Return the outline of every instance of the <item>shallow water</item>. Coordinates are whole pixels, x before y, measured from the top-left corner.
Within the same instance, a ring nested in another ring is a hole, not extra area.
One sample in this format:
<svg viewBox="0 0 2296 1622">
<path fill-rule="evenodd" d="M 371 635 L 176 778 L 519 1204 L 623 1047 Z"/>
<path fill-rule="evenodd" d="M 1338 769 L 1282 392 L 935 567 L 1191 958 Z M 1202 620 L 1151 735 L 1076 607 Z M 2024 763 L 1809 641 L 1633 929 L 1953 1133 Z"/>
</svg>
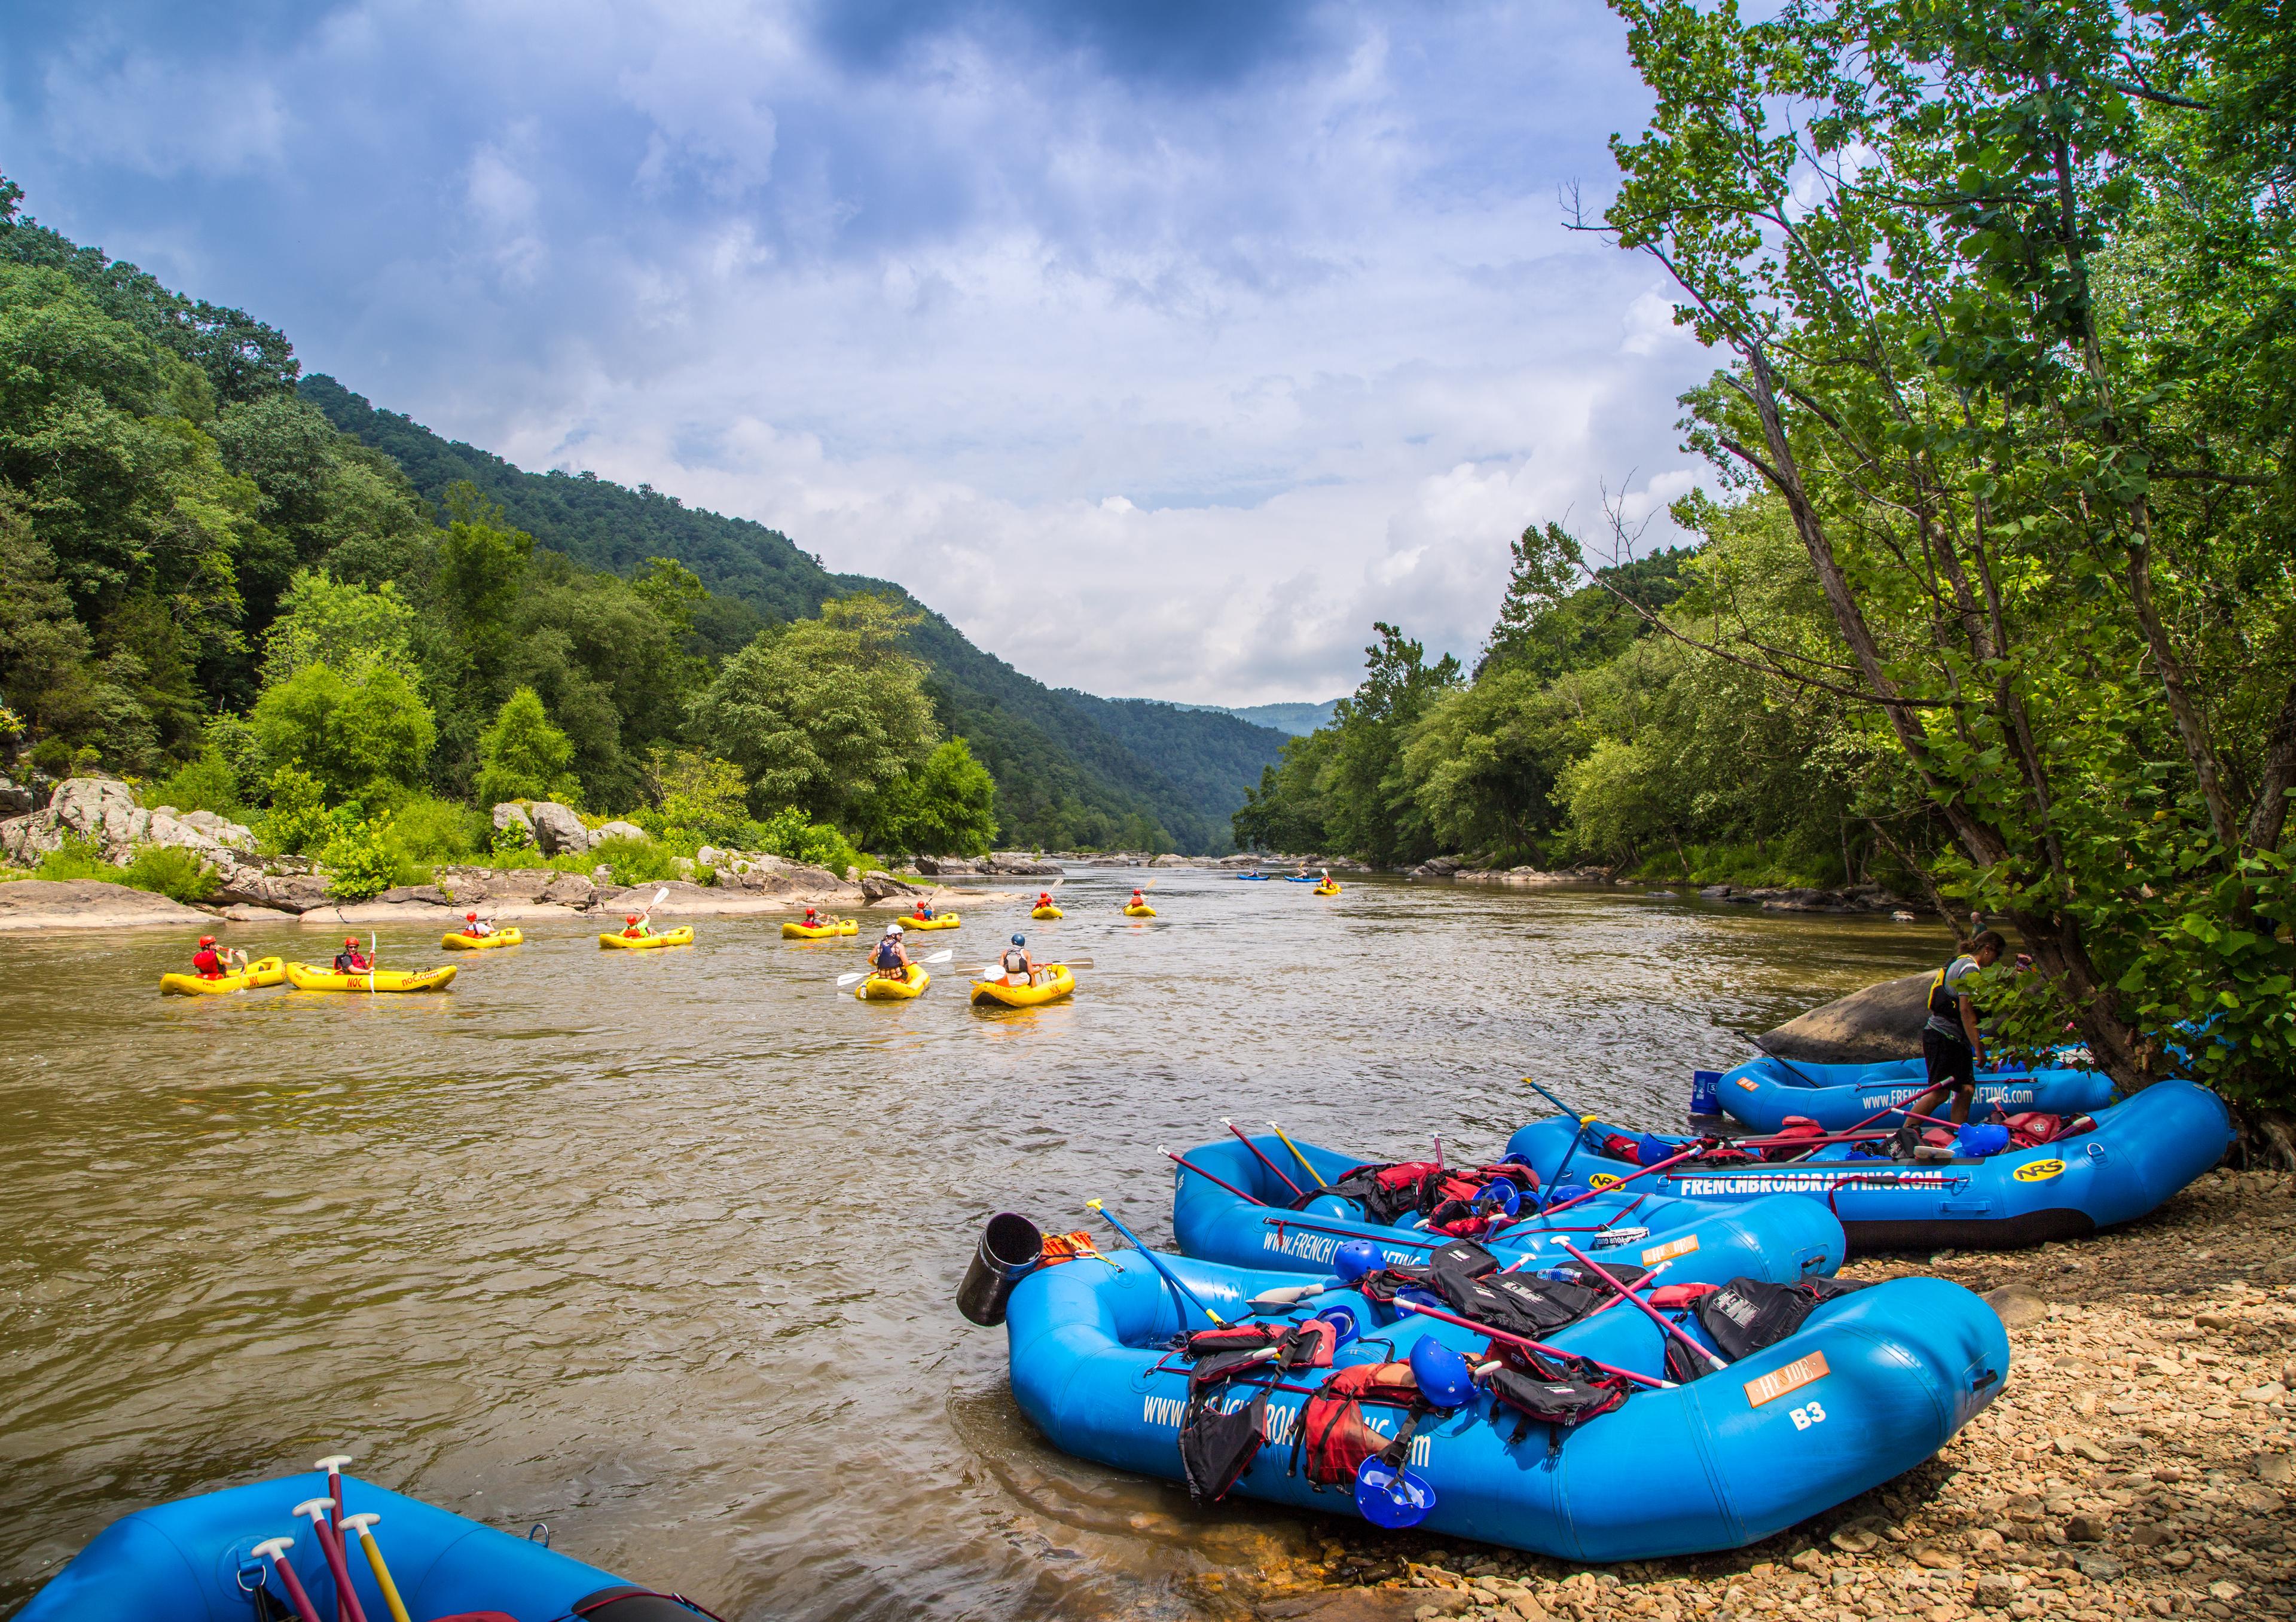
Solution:
<svg viewBox="0 0 2296 1622">
<path fill-rule="evenodd" d="M 947 968 L 916 1003 L 858 1004 L 830 982 L 859 962 L 856 942 L 783 943 L 775 920 L 700 920 L 693 949 L 605 954 L 574 924 L 529 926 L 525 946 L 466 957 L 450 995 L 369 999 L 274 989 L 212 999 L 160 998 L 155 979 L 191 950 L 164 930 L 0 941 L 0 1608 L 12 1609 L 110 1520 L 158 1500 L 289 1471 L 340 1449 L 366 1479 L 515 1530 L 547 1521 L 558 1548 L 631 1577 L 692 1593 L 730 1618 L 1193 1616 L 1209 1572 L 1302 1548 L 1312 1522 L 1242 1504 L 1196 1514 L 1179 1489 L 1063 1461 L 1036 1437 L 1004 1390 L 1003 1332 L 965 1325 L 950 1303 L 982 1220 L 1001 1208 L 1071 1228 L 1097 1195 L 1154 1242 L 1168 1241 L 1169 1166 L 1154 1151 L 1208 1141 L 1224 1115 L 1380 1159 L 1424 1151 L 1435 1132 L 1461 1156 L 1488 1154 L 1542 1104 L 1521 1076 L 1638 1124 L 1678 1123 L 1692 1069 L 1746 1057 L 1743 1036 L 1857 986 L 1939 960 L 1944 931 L 1876 920 L 1765 915 L 1683 899 L 1352 881 L 1340 898 L 1184 870 L 1160 878 L 1156 921 L 1122 919 L 1119 876 L 1083 872 L 1062 889 L 1066 921 L 1030 924 L 1021 903 L 985 904 L 963 930 L 919 938 L 980 963 L 1016 927 L 1042 952 L 1095 958 L 1071 1004 L 977 1012 Z M 324 930 L 236 927 L 250 954 L 329 955 Z M 444 956 L 430 933 L 383 932 L 385 966 L 425 967 Z"/>
</svg>

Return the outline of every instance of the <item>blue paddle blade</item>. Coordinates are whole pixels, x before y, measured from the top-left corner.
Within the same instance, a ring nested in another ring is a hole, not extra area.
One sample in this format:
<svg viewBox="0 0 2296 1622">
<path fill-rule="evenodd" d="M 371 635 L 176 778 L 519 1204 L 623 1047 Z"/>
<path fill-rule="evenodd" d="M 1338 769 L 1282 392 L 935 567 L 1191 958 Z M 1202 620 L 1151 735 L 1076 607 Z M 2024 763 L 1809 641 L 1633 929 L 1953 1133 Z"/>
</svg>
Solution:
<svg viewBox="0 0 2296 1622">
<path fill-rule="evenodd" d="M 1354 1495 L 1358 1511 L 1371 1523 L 1388 1529 L 1404 1529 L 1419 1524 L 1436 1504 L 1436 1495 L 1431 1485 L 1422 1477 L 1406 1468 L 1398 1470 L 1375 1456 L 1365 1460 L 1357 1472 Z"/>
</svg>

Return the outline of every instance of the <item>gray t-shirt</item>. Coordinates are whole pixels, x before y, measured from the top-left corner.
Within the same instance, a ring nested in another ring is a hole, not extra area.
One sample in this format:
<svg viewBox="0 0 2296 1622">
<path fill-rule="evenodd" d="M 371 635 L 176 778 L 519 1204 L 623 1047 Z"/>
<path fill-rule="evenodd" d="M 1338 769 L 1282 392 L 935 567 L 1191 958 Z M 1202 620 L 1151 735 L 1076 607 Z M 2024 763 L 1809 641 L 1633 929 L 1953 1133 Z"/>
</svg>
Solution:
<svg viewBox="0 0 2296 1622">
<path fill-rule="evenodd" d="M 1973 956 L 1964 954 L 1956 958 L 1944 972 L 1943 990 L 1948 998 L 1957 998 L 1964 988 L 1964 979 L 1977 970 L 1978 965 Z M 1968 1037 L 1963 1028 L 1956 1000 L 1952 1016 L 1941 1015 L 1934 1012 L 1929 1012 L 1925 1028 L 1967 1046 Z"/>
</svg>

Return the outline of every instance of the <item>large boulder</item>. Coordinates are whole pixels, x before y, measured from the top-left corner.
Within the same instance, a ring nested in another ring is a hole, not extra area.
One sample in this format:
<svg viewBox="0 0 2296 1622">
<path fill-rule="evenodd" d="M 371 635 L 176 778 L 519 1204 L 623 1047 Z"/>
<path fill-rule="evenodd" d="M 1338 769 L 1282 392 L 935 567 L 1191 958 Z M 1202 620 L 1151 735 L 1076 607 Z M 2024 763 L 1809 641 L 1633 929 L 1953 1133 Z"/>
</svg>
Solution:
<svg viewBox="0 0 2296 1622">
<path fill-rule="evenodd" d="M 1862 1063 L 1890 1061 L 1919 1056 L 1931 971 L 1924 971 L 1878 983 L 1810 1011 L 1756 1039 L 1759 1046 L 1784 1060 L 1809 1063 Z"/>
<path fill-rule="evenodd" d="M 516 802 L 497 802 L 492 808 L 492 825 L 497 835 L 513 827 L 529 841 L 535 838 L 534 825 L 525 808 Z"/>
<path fill-rule="evenodd" d="M 605 823 L 589 834 L 593 842 L 615 838 L 641 841 L 649 840 L 652 837 L 644 829 L 626 821 L 616 820 Z"/>
<path fill-rule="evenodd" d="M 210 914 L 177 903 L 164 896 L 96 881 L 49 881 L 29 880 L 0 884 L 0 931 L 118 927 L 152 924 L 207 927 L 213 922 Z"/>
<path fill-rule="evenodd" d="M 897 895 L 924 895 L 929 893 L 925 888 L 907 882 L 879 870 L 873 870 L 863 876 L 861 885 L 864 897 L 868 903 L 873 904 Z"/>
<path fill-rule="evenodd" d="M 980 864 L 979 871 L 1002 876 L 1061 876 L 1064 871 L 1058 863 L 1037 860 L 1023 853 L 998 853 Z"/>
<path fill-rule="evenodd" d="M 18 783 L 5 774 L 0 774 L 0 817 L 28 814 L 37 808 L 37 796 L 30 786 Z"/>
<path fill-rule="evenodd" d="M 575 812 L 562 803 L 545 801 L 530 805 L 527 813 L 536 841 L 545 856 L 586 852 L 594 840 Z"/>
<path fill-rule="evenodd" d="M 250 830 L 206 811 L 178 815 L 172 807 L 142 809 L 127 784 L 107 778 L 78 778 L 59 784 L 45 808 L 0 823 L 0 856 L 29 866 L 72 839 L 94 841 L 108 859 L 123 864 L 138 845 L 176 846 L 194 850 L 220 868 L 231 866 L 242 853 L 252 851 L 255 840 Z"/>
<path fill-rule="evenodd" d="M 317 873 L 268 873 L 259 867 L 250 865 L 225 870 L 213 901 L 219 905 L 242 905 L 271 908 L 299 914 L 328 905 L 326 876 Z"/>
</svg>

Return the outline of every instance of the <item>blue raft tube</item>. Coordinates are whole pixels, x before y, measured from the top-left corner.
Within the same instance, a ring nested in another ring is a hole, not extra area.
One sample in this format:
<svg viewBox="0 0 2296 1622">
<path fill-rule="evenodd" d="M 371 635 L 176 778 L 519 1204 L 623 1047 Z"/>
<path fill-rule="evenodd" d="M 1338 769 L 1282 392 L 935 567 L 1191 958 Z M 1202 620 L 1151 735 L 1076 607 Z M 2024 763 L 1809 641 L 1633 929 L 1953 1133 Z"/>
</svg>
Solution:
<svg viewBox="0 0 2296 1622">
<path fill-rule="evenodd" d="M 2004 1389 L 2010 1351 L 2001 1321 L 1981 1299 L 1953 1282 L 1928 1278 L 1896 1279 L 1824 1301 L 1786 1338 L 1685 1383 L 1636 1388 L 1620 1405 L 1565 1430 L 1496 1406 L 1488 1370 L 1449 1389 L 1445 1410 L 1422 1415 L 1400 1462 L 1364 1462 L 1354 1479 L 1316 1488 L 1293 1447 L 1305 1406 L 1324 1382 L 1364 1363 L 1423 1366 L 1423 1340 L 1447 1349 L 1452 1370 L 1490 1356 L 1491 1342 L 1475 1329 L 1385 1307 L 1333 1278 L 1304 1301 L 1253 1313 L 1252 1299 L 1271 1286 L 1300 1286 L 1299 1273 L 1237 1268 L 1182 1257 L 1156 1257 L 1201 1305 L 1188 1304 L 1136 1249 L 1023 1271 L 1005 1303 L 1011 1387 L 1023 1412 L 1055 1447 L 1076 1457 L 1167 1480 L 1185 1479 L 1178 1438 L 1189 1396 L 1188 1360 L 1170 1346 L 1177 1333 L 1210 1327 L 1204 1307 L 1232 1322 L 1292 1323 L 1323 1314 L 1338 1326 L 1333 1366 L 1284 1370 L 1269 1393 L 1257 1429 L 1264 1441 L 1231 1490 L 1247 1497 L 1586 1561 L 1611 1561 L 1735 1548 L 1760 1540 L 1881 1484 L 1931 1457 Z M 1553 1331 L 1546 1344 L 1663 1382 L 1667 1379 L 1666 1331 L 1623 1304 Z M 1396 1436 L 1403 1413 L 1366 1404 L 1359 1415 L 1380 1443 Z M 1244 1409 L 1257 1393 L 1242 1380 L 1213 1397 L 1223 1413 Z M 1705 1348 L 1715 1346 L 1691 1312 L 1663 1315 Z M 1007 1213 L 995 1224 L 1033 1226 Z"/>
<path fill-rule="evenodd" d="M 1751 1209 L 1784 1195 L 1803 1196 L 1840 1216 L 1852 1250 L 1956 1247 L 2003 1249 L 2080 1237 L 2144 1216 L 2220 1161 L 2235 1139 L 2228 1110 L 2214 1093 L 2189 1082 L 2165 1080 L 2094 1113 L 2095 1126 L 2028 1149 L 2006 1147 L 2006 1128 L 1982 1124 L 1982 1105 L 1956 1138 L 1951 1159 L 1902 1161 L 1860 1152 L 1876 1140 L 1827 1143 L 1789 1161 L 1687 1159 L 1637 1180 L 1691 1203 Z M 1581 1134 L 1579 1122 L 1562 1115 L 1530 1123 L 1510 1138 L 1508 1151 L 1546 1170 L 1571 1153 L 1571 1175 L 1599 1183 L 1625 1179 L 1698 1144 L 1702 1140 L 1632 1131 L 1598 1121 Z M 1632 1143 L 1632 1157 L 1605 1151 L 1621 1139 Z"/>
<path fill-rule="evenodd" d="M 330 1497 L 329 1474 L 322 1470 L 193 1496 L 136 1511 L 107 1527 L 16 1615 L 16 1622 L 242 1622 L 300 1614 L 266 1544 L 276 1538 L 292 1541 L 278 1552 L 319 1618 L 336 1617 L 337 1580 L 313 1520 L 297 1513 L 297 1506 Z M 340 1476 L 346 1569 L 355 1596 L 368 1622 L 390 1622 L 394 1614 L 366 1552 L 377 1550 L 411 1621 L 496 1612 L 517 1622 L 692 1622 L 712 1614 L 682 1597 L 655 1593 L 546 1547 L 348 1476 Z"/>
<path fill-rule="evenodd" d="M 1552 1206 L 1592 1192 L 1595 1197 L 1542 1217 L 1537 1193 L 1519 1198 L 1514 1218 L 1493 1233 L 1472 1235 L 1508 1262 L 1525 1260 L 1534 1268 L 1568 1261 L 1564 1243 L 1648 1268 L 1666 1264 L 1668 1281 L 1721 1282 L 1742 1275 L 1776 1283 L 1836 1271 L 1848 1250 L 1841 1225 L 1822 1204 L 1787 1197 L 1723 1208 L 1634 1188 L 1614 1196 L 1594 1192 L 1575 1159 L 1563 1184 L 1547 1196 Z M 1390 1262 L 1422 1262 L 1451 1235 L 1428 1231 L 1415 1216 L 1390 1225 L 1370 1221 L 1361 1202 L 1318 1190 L 1315 1175 L 1329 1184 L 1366 1161 L 1313 1144 L 1271 1136 L 1219 1141 L 1188 1151 L 1175 1169 L 1173 1229 L 1184 1255 L 1234 1266 L 1302 1271 L 1328 1270 L 1339 1245 L 1351 1239 L 1369 1240 Z"/>
<path fill-rule="evenodd" d="M 1718 1087 L 1720 1110 L 1757 1132 L 1778 1132 L 1788 1117 L 1803 1117 L 1830 1130 L 1844 1130 L 1919 1097 L 1927 1088 L 1925 1063 L 1920 1059 L 1874 1064 L 1819 1064 L 1784 1061 L 1766 1053 L 1722 1073 Z M 1977 1076 L 1979 1105 L 1997 1104 L 2007 1113 L 2035 1111 L 2069 1116 L 2093 1112 L 2111 1103 L 2115 1088 L 2110 1076 L 2093 1069 L 2053 1065 L 1981 1072 Z"/>
</svg>

